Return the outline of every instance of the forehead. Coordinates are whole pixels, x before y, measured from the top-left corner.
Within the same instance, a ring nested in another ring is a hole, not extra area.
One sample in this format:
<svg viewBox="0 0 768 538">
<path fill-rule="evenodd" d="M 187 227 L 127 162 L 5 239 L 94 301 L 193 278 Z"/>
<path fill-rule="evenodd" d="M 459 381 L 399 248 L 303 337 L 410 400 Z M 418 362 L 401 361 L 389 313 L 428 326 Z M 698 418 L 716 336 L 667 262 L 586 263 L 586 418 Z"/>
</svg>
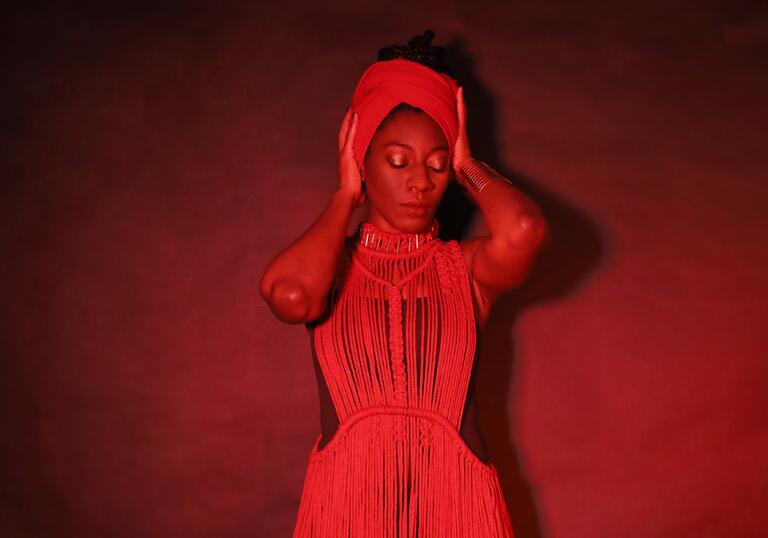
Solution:
<svg viewBox="0 0 768 538">
<path fill-rule="evenodd" d="M 402 111 L 395 114 L 392 119 L 388 121 L 376 135 L 375 145 L 382 148 L 387 147 L 394 143 L 404 144 L 418 150 L 425 151 L 432 151 L 435 147 L 447 148 L 447 141 L 441 127 L 429 115 L 423 112 L 409 111 Z M 391 145 L 395 148 L 402 148 L 402 145 Z"/>
</svg>

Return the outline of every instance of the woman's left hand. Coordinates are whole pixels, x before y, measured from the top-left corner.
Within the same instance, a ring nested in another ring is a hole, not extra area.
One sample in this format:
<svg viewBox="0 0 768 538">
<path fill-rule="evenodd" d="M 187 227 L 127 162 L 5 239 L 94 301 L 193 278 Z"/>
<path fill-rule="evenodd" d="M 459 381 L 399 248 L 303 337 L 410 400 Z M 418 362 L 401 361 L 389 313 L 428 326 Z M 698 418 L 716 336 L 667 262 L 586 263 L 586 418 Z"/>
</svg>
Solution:
<svg viewBox="0 0 768 538">
<path fill-rule="evenodd" d="M 463 97 L 463 87 L 458 87 L 456 95 L 458 123 L 458 134 L 453 153 L 452 160 L 452 165 L 457 183 L 467 188 L 466 180 L 460 172 L 460 168 L 463 162 L 472 158 L 469 146 L 466 128 L 466 109 Z"/>
</svg>

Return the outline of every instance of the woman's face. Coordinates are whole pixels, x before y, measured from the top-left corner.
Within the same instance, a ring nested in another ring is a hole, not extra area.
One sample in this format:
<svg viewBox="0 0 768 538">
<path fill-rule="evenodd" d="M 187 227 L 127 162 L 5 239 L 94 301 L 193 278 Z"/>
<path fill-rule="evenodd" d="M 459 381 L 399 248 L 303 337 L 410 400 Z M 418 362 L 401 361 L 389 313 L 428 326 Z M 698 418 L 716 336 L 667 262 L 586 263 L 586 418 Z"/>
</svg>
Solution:
<svg viewBox="0 0 768 538">
<path fill-rule="evenodd" d="M 371 140 L 369 151 L 363 166 L 365 189 L 370 206 L 369 220 L 384 231 L 418 233 L 428 229 L 445 190 L 451 179 L 451 166 L 446 138 L 440 126 L 425 112 L 404 110 L 396 113 Z M 402 203 L 414 202 L 427 205 L 427 209 L 410 209 Z"/>
</svg>

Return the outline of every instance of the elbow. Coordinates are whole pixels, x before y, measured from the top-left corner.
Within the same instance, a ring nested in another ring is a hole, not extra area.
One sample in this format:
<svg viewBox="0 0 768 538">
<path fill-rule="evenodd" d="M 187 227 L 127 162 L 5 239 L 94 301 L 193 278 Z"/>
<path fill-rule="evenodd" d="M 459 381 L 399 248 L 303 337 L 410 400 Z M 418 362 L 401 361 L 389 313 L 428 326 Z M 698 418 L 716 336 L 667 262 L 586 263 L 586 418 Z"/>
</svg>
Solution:
<svg viewBox="0 0 768 538">
<path fill-rule="evenodd" d="M 537 249 L 541 248 L 545 243 L 547 243 L 550 237 L 550 231 L 549 226 L 546 220 L 540 212 L 539 215 L 535 220 L 535 222 L 532 228 L 533 232 L 534 240 Z"/>
<path fill-rule="evenodd" d="M 522 241 L 532 246 L 536 249 L 540 248 L 548 239 L 550 234 L 548 224 L 541 210 L 538 207 L 534 206 L 522 210 L 517 216 L 517 220 L 514 232 L 512 235 L 511 242 L 517 245 Z"/>
<path fill-rule="evenodd" d="M 295 324 L 305 323 L 311 319 L 310 304 L 307 293 L 302 285 L 294 279 L 287 277 L 283 277 L 271 281 L 263 279 L 260 284 L 260 293 L 275 317 L 286 323 Z"/>
</svg>

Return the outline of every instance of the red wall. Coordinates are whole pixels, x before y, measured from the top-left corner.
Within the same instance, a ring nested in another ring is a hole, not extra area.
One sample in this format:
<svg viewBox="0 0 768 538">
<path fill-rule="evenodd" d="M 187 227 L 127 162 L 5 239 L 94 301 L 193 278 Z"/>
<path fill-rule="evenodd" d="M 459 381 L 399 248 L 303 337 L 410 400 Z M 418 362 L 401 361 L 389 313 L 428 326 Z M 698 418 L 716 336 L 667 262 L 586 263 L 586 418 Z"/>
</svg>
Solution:
<svg viewBox="0 0 768 538">
<path fill-rule="evenodd" d="M 539 6 L 426 3 L 364 11 L 341 5 L 311 10 L 282 2 L 279 9 L 172 9 L 169 4 L 119 13 L 19 9 L 5 18 L 2 187 L 2 351 L 3 495 L 0 533 L 16 537 L 290 536 L 310 447 L 320 428 L 317 392 L 305 329 L 277 322 L 257 293 L 265 263 L 307 228 L 327 203 L 335 185 L 336 133 L 356 80 L 380 48 L 432 27 L 441 46 L 460 36 L 464 44 L 452 51 L 466 86 L 472 148 L 540 202 L 552 226 L 553 240 L 527 283 L 496 305 L 479 366 L 481 424 L 500 472 L 518 537 L 747 537 L 765 534 L 768 435 L 765 428 L 767 349 L 766 161 L 768 13 L 755 2 L 643 2 L 639 8 L 606 2 Z M 484 233 L 477 214 L 466 233 Z"/>
</svg>

